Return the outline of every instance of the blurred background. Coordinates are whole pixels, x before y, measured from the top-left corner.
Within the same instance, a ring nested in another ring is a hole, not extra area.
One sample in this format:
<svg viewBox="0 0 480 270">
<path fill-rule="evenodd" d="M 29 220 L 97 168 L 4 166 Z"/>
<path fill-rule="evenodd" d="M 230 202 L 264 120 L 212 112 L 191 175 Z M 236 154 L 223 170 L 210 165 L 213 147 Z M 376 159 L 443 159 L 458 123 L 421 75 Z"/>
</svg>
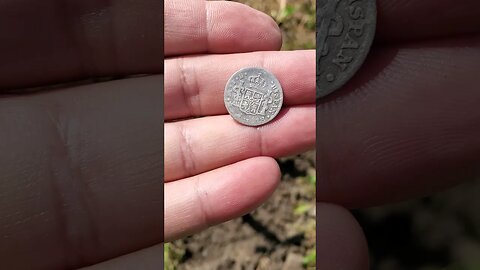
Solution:
<svg viewBox="0 0 480 270">
<path fill-rule="evenodd" d="M 391 205 L 354 211 L 354 215 L 357 217 L 366 234 L 370 250 L 372 270 L 402 270 L 406 269 L 431 270 L 480 270 L 480 181 L 476 180 L 432 196 Z"/>
<path fill-rule="evenodd" d="M 315 152 L 311 151 L 298 156 L 278 160 L 282 171 L 282 180 L 278 189 L 266 203 L 254 212 L 243 217 L 215 227 L 196 235 L 170 243 L 165 245 L 165 269 L 224 270 L 250 269 L 261 270 L 270 269 L 277 270 L 316 269 L 315 264 Z M 352 211 L 366 233 L 369 244 L 372 270 L 480 270 L 480 181 L 474 181 L 429 197 L 386 206 Z M 315 49 L 315 0 L 241 0 L 239 1 L 264 12 L 276 20 L 283 33 L 283 50 L 304 49 Z"/>
</svg>

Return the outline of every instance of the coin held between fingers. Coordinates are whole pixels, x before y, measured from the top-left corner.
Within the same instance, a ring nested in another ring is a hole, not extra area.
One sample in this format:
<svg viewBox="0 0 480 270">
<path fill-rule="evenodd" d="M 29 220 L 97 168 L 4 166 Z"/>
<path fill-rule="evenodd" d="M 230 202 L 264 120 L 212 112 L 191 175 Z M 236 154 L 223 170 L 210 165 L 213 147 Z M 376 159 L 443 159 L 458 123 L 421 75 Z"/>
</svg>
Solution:
<svg viewBox="0 0 480 270">
<path fill-rule="evenodd" d="M 280 83 L 274 75 L 262 68 L 248 67 L 240 70 L 233 74 L 226 84 L 224 95 L 224 102 L 228 112 L 236 121 L 244 125 L 251 126 L 261 126 L 273 120 L 278 114 L 283 104 L 283 90 Z"/>
</svg>

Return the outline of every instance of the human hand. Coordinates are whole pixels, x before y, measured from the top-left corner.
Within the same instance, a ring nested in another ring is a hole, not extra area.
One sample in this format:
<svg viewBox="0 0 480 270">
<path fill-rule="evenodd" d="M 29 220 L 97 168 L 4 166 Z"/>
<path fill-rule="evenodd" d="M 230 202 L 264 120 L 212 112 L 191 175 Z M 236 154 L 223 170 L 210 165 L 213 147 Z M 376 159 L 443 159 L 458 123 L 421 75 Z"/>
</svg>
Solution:
<svg viewBox="0 0 480 270">
<path fill-rule="evenodd" d="M 96 83 L 97 77 L 119 77 L 127 75 L 163 73 L 163 61 L 162 2 L 154 0 L 120 1 L 28 1 L 1 1 L 0 10 L 0 269 L 71 269 L 90 265 L 160 243 L 162 239 L 162 156 L 163 140 L 161 110 L 163 75 L 158 75 Z M 95 267 L 95 269 L 158 269 L 162 263 L 160 245 L 149 252 L 140 252 Z"/>
<path fill-rule="evenodd" d="M 165 112 L 165 174 L 165 240 L 169 241 L 190 234 L 249 212 L 266 199 L 274 190 L 280 178 L 280 171 L 273 157 L 293 154 L 315 147 L 315 51 L 277 52 L 281 45 L 281 33 L 274 21 L 268 16 L 246 6 L 233 2 L 196 0 L 192 1 L 166 0 L 165 6 Z M 262 67 L 272 72 L 279 80 L 284 90 L 284 108 L 272 122 L 258 128 L 241 125 L 228 115 L 223 100 L 223 91 L 228 78 L 239 69 L 253 66 Z"/>
<path fill-rule="evenodd" d="M 367 244 L 361 230 L 352 217 L 338 208 L 325 203 L 336 203 L 346 207 L 355 208 L 385 204 L 429 194 L 458 183 L 478 177 L 480 161 L 480 88 L 478 81 L 480 73 L 480 2 L 475 0 L 455 1 L 444 0 L 414 1 L 392 0 L 378 0 L 377 39 L 367 60 L 353 79 L 342 89 L 319 102 L 317 109 L 317 219 L 317 255 L 319 269 L 369 269 Z"/>
<path fill-rule="evenodd" d="M 317 200 L 333 202 L 350 207 L 370 206 L 428 194 L 479 175 L 480 155 L 480 87 L 478 83 L 480 72 L 480 2 L 473 0 L 457 2 L 439 0 L 409 2 L 393 0 L 380 0 L 378 4 L 377 40 L 366 62 L 355 77 L 342 90 L 320 101 L 317 112 L 317 141 L 318 164 Z"/>
</svg>

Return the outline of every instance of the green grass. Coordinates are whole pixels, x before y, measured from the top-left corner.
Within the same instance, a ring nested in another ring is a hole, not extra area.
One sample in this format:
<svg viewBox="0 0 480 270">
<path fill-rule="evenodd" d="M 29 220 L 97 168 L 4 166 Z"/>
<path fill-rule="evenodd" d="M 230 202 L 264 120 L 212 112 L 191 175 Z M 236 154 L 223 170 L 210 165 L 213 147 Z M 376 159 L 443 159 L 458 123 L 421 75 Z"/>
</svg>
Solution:
<svg viewBox="0 0 480 270">
<path fill-rule="evenodd" d="M 164 247 L 164 270 L 176 270 L 181 260 L 184 255 L 184 251 L 182 250 L 176 249 L 170 244 L 165 242 Z"/>
<path fill-rule="evenodd" d="M 168 244 L 164 244 L 164 270 L 173 270 L 175 269 L 171 262 L 171 260 L 169 254 L 170 249 L 170 245 L 167 243 Z"/>
<path fill-rule="evenodd" d="M 309 268 L 312 268 L 313 270 L 316 265 L 316 250 L 314 249 L 312 250 L 311 250 L 305 255 L 303 259 L 303 263 L 304 267 L 311 269 Z"/>
<path fill-rule="evenodd" d="M 266 0 L 262 1 L 254 0 L 239 0 L 238 2 L 244 3 L 271 16 L 281 28 L 283 35 L 283 44 L 282 49 L 285 50 L 311 49 L 315 48 L 316 8 L 315 7 L 316 1 L 312 0 Z"/>
<path fill-rule="evenodd" d="M 314 186 L 316 186 L 316 176 L 314 175 L 309 175 L 308 174 L 307 179 L 309 183 L 310 184 Z"/>
<path fill-rule="evenodd" d="M 297 215 L 302 215 L 308 212 L 313 206 L 311 204 L 307 203 L 300 203 L 294 210 L 294 214 Z"/>
</svg>

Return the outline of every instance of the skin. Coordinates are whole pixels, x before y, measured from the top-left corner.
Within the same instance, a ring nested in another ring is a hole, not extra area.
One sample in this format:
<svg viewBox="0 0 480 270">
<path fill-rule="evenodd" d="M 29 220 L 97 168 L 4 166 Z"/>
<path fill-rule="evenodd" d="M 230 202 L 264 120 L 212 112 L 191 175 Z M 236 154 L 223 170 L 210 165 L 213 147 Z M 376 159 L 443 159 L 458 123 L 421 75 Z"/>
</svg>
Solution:
<svg viewBox="0 0 480 270">
<path fill-rule="evenodd" d="M 165 54 L 165 121 L 165 216 L 164 223 L 165 241 L 176 239 L 250 212 L 268 198 L 274 190 L 280 178 L 279 167 L 272 157 L 278 157 L 293 154 L 313 148 L 315 143 L 315 62 L 314 51 L 278 52 L 281 45 L 281 33 L 272 18 L 241 4 L 229 2 L 181 1 L 165 1 Z M 256 128 L 241 125 L 228 115 L 223 100 L 224 86 L 233 73 L 246 66 L 258 66 L 267 69 L 278 78 L 284 91 L 284 109 L 275 120 L 266 125 Z M 173 121 L 198 116 L 202 118 Z M 305 76 L 305 80 L 298 80 L 298 76 Z M 184 11 L 187 4 L 193 7 Z M 292 126 L 301 127 L 295 130 Z"/>
<path fill-rule="evenodd" d="M 93 77 L 162 73 L 163 34 L 161 30 L 163 5 L 156 1 L 42 1 L 3 1 L 0 5 L 1 56 L 0 71 L 0 198 L 0 269 L 70 269 L 90 265 L 160 243 L 162 239 L 163 209 L 162 160 L 163 156 L 162 95 L 163 75 L 148 76 L 95 84 L 83 80 Z M 76 87 L 66 88 L 61 84 L 72 81 Z M 46 84 L 59 84 L 52 89 L 44 90 Z M 115 54 L 109 46 L 114 44 L 116 49 Z M 116 29 L 116 35 L 112 35 L 112 27 Z"/>
<path fill-rule="evenodd" d="M 357 75 L 342 89 L 319 103 L 317 113 L 317 133 L 318 169 L 317 200 L 337 203 L 349 207 L 363 207 L 399 201 L 426 195 L 479 176 L 480 154 L 480 88 L 477 82 L 480 71 L 480 2 L 464 0 L 461 4 L 448 1 L 398 1 L 379 1 L 379 16 L 377 41 L 366 62 Z"/>
<path fill-rule="evenodd" d="M 317 136 L 318 166 L 318 266 L 324 269 L 368 269 L 368 254 L 365 239 L 358 224 L 344 208 L 326 203 L 332 202 L 349 207 L 380 204 L 426 194 L 474 176 L 478 167 L 480 99 L 476 78 L 479 68 L 479 42 L 476 33 L 480 28 L 480 1 L 468 0 L 459 5 L 447 0 L 425 1 L 379 0 L 379 27 L 376 45 L 364 68 L 344 89 L 320 103 L 315 116 L 314 51 L 280 52 L 281 35 L 275 23 L 267 16 L 245 6 L 231 2 L 165 1 L 164 8 L 156 1 L 118 1 L 107 2 L 7 1 L 0 6 L 0 32 L 8 34 L 0 44 L 0 128 L 0 263 L 4 269 L 68 269 L 88 266 L 92 269 L 156 269 L 163 261 L 160 243 L 193 233 L 248 212 L 268 198 L 279 182 L 280 172 L 273 158 L 313 148 Z M 222 99 L 223 86 L 231 73 L 247 65 L 261 66 L 273 72 L 285 88 L 285 109 L 274 122 L 257 129 L 239 125 L 226 114 Z M 161 74 L 65 88 L 61 85 L 47 91 L 42 86 L 105 76 L 120 76 L 133 74 Z M 161 30 L 161 9 L 165 8 L 165 36 Z M 162 51 L 168 57 L 162 66 Z M 167 122 L 162 130 L 162 112 Z M 315 136 L 315 117 L 319 127 Z M 159 91 L 164 83 L 164 97 Z"/>
</svg>

